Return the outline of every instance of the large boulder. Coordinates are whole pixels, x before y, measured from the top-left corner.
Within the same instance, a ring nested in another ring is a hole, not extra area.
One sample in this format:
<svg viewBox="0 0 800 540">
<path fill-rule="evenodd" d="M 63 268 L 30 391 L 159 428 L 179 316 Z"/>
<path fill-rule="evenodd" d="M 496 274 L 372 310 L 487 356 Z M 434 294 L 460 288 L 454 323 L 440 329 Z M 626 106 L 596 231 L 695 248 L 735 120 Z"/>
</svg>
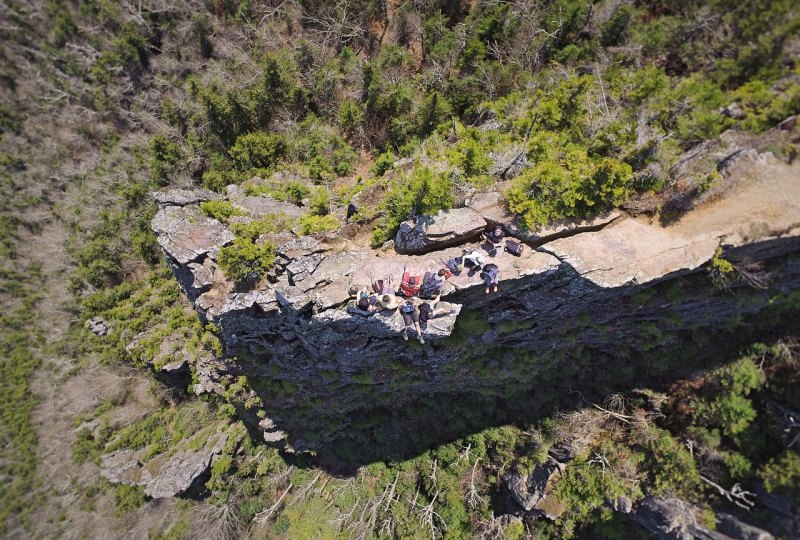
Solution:
<svg viewBox="0 0 800 540">
<path fill-rule="evenodd" d="M 305 213 L 303 209 L 291 203 L 279 201 L 271 197 L 265 195 L 255 196 L 247 196 L 243 187 L 236 185 L 229 185 L 227 188 L 227 197 L 233 206 L 244 214 L 242 220 L 257 219 L 270 215 L 284 215 L 290 218 L 297 218 L 301 216 Z"/>
<path fill-rule="evenodd" d="M 470 208 L 459 208 L 440 212 L 433 216 L 417 216 L 415 220 L 404 222 L 400 227 L 395 239 L 395 248 L 398 253 L 405 254 L 420 254 L 438 250 L 451 246 L 463 243 L 477 238 L 486 226 L 486 220 L 477 212 Z"/>
<path fill-rule="evenodd" d="M 207 430 L 202 430 L 190 438 L 178 444 L 176 451 L 168 454 L 160 454 L 147 460 L 143 459 L 147 449 L 121 449 L 105 455 L 101 459 L 101 475 L 112 483 L 143 486 L 146 495 L 155 498 L 172 497 L 187 491 L 201 475 L 207 471 L 213 462 L 221 453 L 232 428 L 216 431 L 209 435 Z M 191 449 L 201 446 L 197 451 Z"/>
<path fill-rule="evenodd" d="M 511 494 L 514 501 L 526 511 L 540 510 L 548 517 L 552 519 L 558 517 L 553 510 L 559 506 L 554 501 L 544 502 L 551 497 L 550 492 L 567 467 L 551 457 L 545 462 L 537 465 L 530 474 L 525 474 L 515 470 L 504 475 L 503 479 Z"/>
<path fill-rule="evenodd" d="M 167 206 L 187 206 L 213 200 L 223 200 L 223 195 L 206 189 L 194 188 L 174 188 L 153 193 L 153 197 L 157 204 L 162 207 Z"/>
<path fill-rule="evenodd" d="M 482 216 L 487 223 L 491 225 L 499 224 L 506 225 L 512 222 L 514 216 L 507 210 L 505 200 L 502 194 L 498 191 L 491 191 L 489 192 L 476 193 L 467 198 L 466 205 Z"/>
<path fill-rule="evenodd" d="M 230 230 L 217 220 L 205 216 L 197 206 L 166 206 L 158 211 L 151 224 L 152 230 L 157 234 L 157 240 L 168 256 L 180 265 L 185 265 L 191 262 L 201 262 L 206 255 L 215 258 L 220 248 L 233 241 L 234 235 Z"/>
<path fill-rule="evenodd" d="M 656 538 L 663 540 L 693 540 L 697 539 L 710 540 L 729 540 L 729 536 L 709 529 L 702 525 L 698 518 L 699 509 L 687 502 L 673 497 L 659 497 L 651 496 L 644 499 L 630 515 L 634 521 L 647 530 Z"/>
<path fill-rule="evenodd" d="M 775 537 L 770 533 L 760 528 L 744 522 L 737 517 L 731 514 L 721 512 L 716 515 L 717 521 L 717 530 L 722 533 L 739 540 L 771 540 Z"/>
</svg>

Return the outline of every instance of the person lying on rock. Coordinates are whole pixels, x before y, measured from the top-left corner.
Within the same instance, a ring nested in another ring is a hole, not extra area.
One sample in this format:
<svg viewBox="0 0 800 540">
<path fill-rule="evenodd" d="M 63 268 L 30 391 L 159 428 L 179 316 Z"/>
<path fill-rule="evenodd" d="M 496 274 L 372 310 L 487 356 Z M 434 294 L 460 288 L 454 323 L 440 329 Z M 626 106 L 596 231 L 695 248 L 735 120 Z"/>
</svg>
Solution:
<svg viewBox="0 0 800 540">
<path fill-rule="evenodd" d="M 442 261 L 445 266 L 452 275 L 460 275 L 460 273 L 463 269 L 463 257 L 457 257 L 455 258 L 450 258 Z"/>
<path fill-rule="evenodd" d="M 374 293 L 372 293 L 365 287 L 358 291 L 356 298 L 358 308 L 369 313 L 372 313 L 379 310 L 378 301 L 378 296 Z"/>
<path fill-rule="evenodd" d="M 393 281 L 391 276 L 387 276 L 385 279 L 381 280 L 372 281 L 372 287 L 374 292 L 379 295 L 393 295 L 397 292 L 393 286 Z"/>
<path fill-rule="evenodd" d="M 440 303 L 441 296 L 441 292 L 435 299 L 424 301 L 420 301 L 418 305 L 419 316 L 419 320 L 421 324 L 427 323 L 428 320 L 441 316 L 447 315 L 451 313 L 451 309 L 436 306 Z"/>
<path fill-rule="evenodd" d="M 464 267 L 468 268 L 472 272 L 478 272 L 484 264 L 485 260 L 482 252 L 478 250 L 473 250 L 463 256 L 463 261 Z M 469 275 L 473 275 L 472 273 Z"/>
<path fill-rule="evenodd" d="M 403 334 L 403 339 L 408 341 L 408 329 L 411 328 L 416 331 L 418 339 L 421 344 L 425 344 L 420 326 L 420 315 L 413 299 L 409 297 L 400 308 L 400 312 L 403 318 L 404 323 Z"/>
<path fill-rule="evenodd" d="M 486 286 L 485 293 L 489 294 L 492 287 L 495 293 L 497 293 L 500 276 L 500 268 L 496 265 L 491 263 L 486 265 L 485 265 L 481 271 L 480 275 Z"/>
<path fill-rule="evenodd" d="M 497 254 L 497 250 L 501 248 L 503 240 L 506 236 L 505 232 L 501 226 L 497 225 L 495 228 L 487 232 L 482 235 L 482 239 L 487 242 L 493 245 L 493 249 L 489 253 L 491 257 Z"/>
</svg>

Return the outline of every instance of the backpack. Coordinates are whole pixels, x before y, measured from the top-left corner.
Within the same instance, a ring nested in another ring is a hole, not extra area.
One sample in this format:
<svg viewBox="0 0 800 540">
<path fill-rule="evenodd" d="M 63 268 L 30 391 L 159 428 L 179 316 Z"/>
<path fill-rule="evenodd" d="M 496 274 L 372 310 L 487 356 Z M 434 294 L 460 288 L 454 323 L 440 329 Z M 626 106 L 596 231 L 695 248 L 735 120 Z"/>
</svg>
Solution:
<svg viewBox="0 0 800 540">
<path fill-rule="evenodd" d="M 423 302 L 419 307 L 419 314 L 420 322 L 425 322 L 429 319 L 432 312 L 432 308 L 428 302 Z"/>
<path fill-rule="evenodd" d="M 443 261 L 450 275 L 446 275 L 446 279 L 448 279 L 454 274 L 458 274 L 463 268 L 463 257 L 456 257 L 455 259 L 451 258 L 446 261 Z"/>
<path fill-rule="evenodd" d="M 399 310 L 403 313 L 413 313 L 414 309 L 414 305 L 407 302 L 406 303 L 405 302 Z"/>
<path fill-rule="evenodd" d="M 505 251 L 515 256 L 520 256 L 523 252 L 524 246 L 521 242 L 515 241 L 517 240 L 507 239 L 505 245 Z"/>
<path fill-rule="evenodd" d="M 422 282 L 421 276 L 411 276 L 409 272 L 404 272 L 400 288 L 402 294 L 408 297 L 412 297 L 418 293 Z"/>
<path fill-rule="evenodd" d="M 426 273 L 421 287 L 419 290 L 419 297 L 434 297 L 443 289 L 445 277 L 440 282 L 436 273 Z"/>
</svg>

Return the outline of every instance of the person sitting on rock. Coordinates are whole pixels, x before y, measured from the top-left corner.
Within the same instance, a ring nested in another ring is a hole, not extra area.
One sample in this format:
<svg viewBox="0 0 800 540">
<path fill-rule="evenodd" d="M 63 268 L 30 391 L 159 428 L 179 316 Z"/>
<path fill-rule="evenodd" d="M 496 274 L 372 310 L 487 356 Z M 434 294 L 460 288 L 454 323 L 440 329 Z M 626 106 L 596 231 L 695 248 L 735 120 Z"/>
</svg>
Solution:
<svg viewBox="0 0 800 540">
<path fill-rule="evenodd" d="M 417 332 L 418 339 L 421 344 L 425 344 L 420 326 L 420 315 L 413 299 L 409 297 L 400 308 L 400 311 L 404 321 L 403 336 L 403 340 L 408 340 L 408 329 L 411 328 Z"/>
<path fill-rule="evenodd" d="M 473 250 L 463 256 L 463 262 L 464 266 L 470 270 L 470 275 L 474 275 L 472 273 L 479 271 L 484 264 L 484 256 L 482 252 L 477 250 Z"/>
<path fill-rule="evenodd" d="M 440 293 L 437 297 L 431 300 L 424 301 L 420 301 L 418 306 L 419 314 L 419 320 L 421 324 L 427 323 L 428 320 L 441 316 L 443 316 L 451 313 L 451 309 L 436 306 L 440 303 L 441 295 Z"/>
<path fill-rule="evenodd" d="M 489 294 L 492 287 L 495 293 L 497 293 L 500 276 L 500 268 L 496 265 L 491 263 L 484 266 L 480 274 L 481 278 L 483 279 L 486 286 L 485 293 Z"/>
<path fill-rule="evenodd" d="M 429 273 L 423 282 L 419 292 L 419 297 L 431 298 L 442 293 L 448 272 L 447 269 L 443 268 L 434 273 Z"/>
<path fill-rule="evenodd" d="M 482 235 L 482 239 L 494 247 L 489 251 L 490 256 L 496 256 L 497 250 L 501 248 L 503 240 L 506 236 L 504 229 L 498 224 L 495 228 L 487 232 Z"/>
<path fill-rule="evenodd" d="M 373 313 L 379 309 L 378 304 L 378 298 L 376 294 L 372 293 L 365 287 L 357 292 L 357 307 L 360 309 L 369 313 Z"/>
<path fill-rule="evenodd" d="M 395 294 L 391 293 L 392 294 L 384 294 L 378 298 L 378 304 L 384 309 L 393 310 L 397 308 L 400 304 L 399 300 Z"/>
</svg>

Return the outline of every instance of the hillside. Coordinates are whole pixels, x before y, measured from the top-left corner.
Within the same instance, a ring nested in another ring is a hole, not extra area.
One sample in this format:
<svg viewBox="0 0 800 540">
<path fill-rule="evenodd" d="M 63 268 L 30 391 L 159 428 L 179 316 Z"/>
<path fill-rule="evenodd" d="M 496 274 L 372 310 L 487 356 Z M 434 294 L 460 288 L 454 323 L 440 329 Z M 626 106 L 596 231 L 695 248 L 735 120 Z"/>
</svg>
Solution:
<svg viewBox="0 0 800 540">
<path fill-rule="evenodd" d="M 344 0 L 123 2 L 52 0 L 4 3 L 0 105 L 2 308 L 1 534 L 8 537 L 191 538 L 523 538 L 797 538 L 800 534 L 798 309 L 800 233 L 800 8 L 790 0 L 740 2 L 647 0 L 466 2 Z M 424 343 L 402 339 L 403 320 L 396 311 L 361 312 L 353 294 L 373 279 L 438 269 L 445 260 L 481 246 L 480 232 L 497 223 L 525 245 L 521 258 L 502 251 L 490 258 L 500 268 L 499 292 L 486 294 L 479 274 L 465 271 L 448 279 L 441 299 L 450 312 L 423 326 Z"/>
</svg>

